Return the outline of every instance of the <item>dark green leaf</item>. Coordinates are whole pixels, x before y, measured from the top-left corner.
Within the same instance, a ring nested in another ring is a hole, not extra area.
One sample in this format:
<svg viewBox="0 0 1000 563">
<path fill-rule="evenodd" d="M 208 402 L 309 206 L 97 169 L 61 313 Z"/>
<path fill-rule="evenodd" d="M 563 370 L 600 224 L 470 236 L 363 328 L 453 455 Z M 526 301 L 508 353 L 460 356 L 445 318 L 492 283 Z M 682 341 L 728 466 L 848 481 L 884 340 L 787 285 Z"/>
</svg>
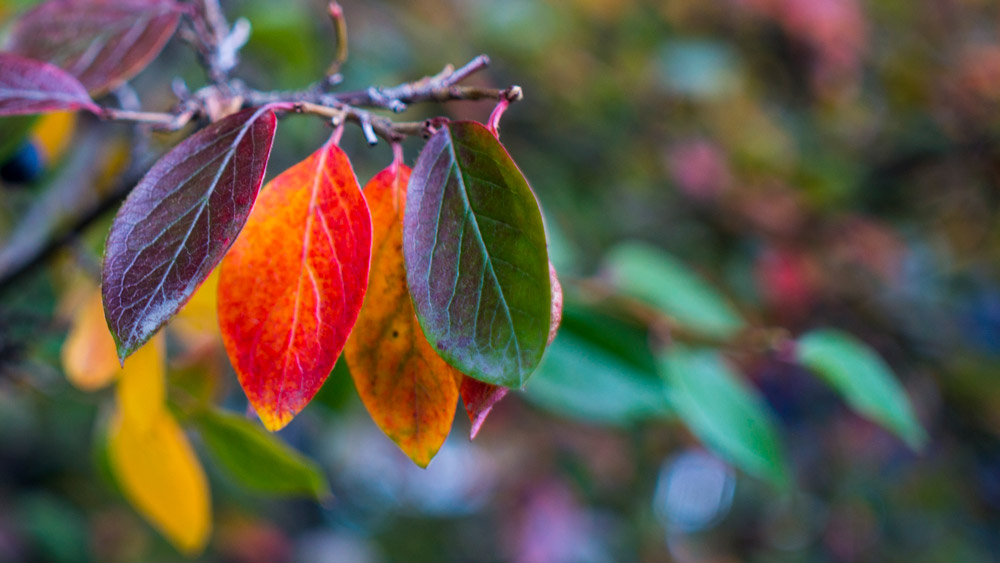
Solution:
<svg viewBox="0 0 1000 563">
<path fill-rule="evenodd" d="M 310 460 L 292 449 L 257 424 L 243 417 L 220 410 L 205 410 L 197 413 L 193 419 L 205 444 L 222 466 L 243 486 L 259 492 L 280 495 L 304 495 L 322 499 L 329 494 L 328 486 L 320 469 Z"/>
<path fill-rule="evenodd" d="M 653 305 L 681 325 L 701 334 L 723 338 L 731 336 L 744 326 L 744 321 L 727 300 L 706 282 L 673 257 L 657 248 L 641 243 L 627 243 L 614 248 L 606 258 L 606 265 L 612 275 L 615 285 L 623 292 Z"/>
<path fill-rule="evenodd" d="M 692 351 L 675 345 L 661 358 L 660 365 L 670 385 L 673 406 L 691 431 L 707 446 L 718 454 L 749 473 L 768 480 L 777 485 L 786 485 L 787 478 L 782 451 L 769 411 L 759 394 L 739 377 L 716 352 L 704 350 Z"/>
<path fill-rule="evenodd" d="M 821 376 L 844 396 L 845 400 L 858 412 L 880 424 L 896 434 L 915 450 L 926 441 L 926 434 L 914 414 L 905 391 L 895 378 L 887 365 L 870 347 L 848 334 L 832 329 L 821 329 L 806 334 L 797 340 L 797 351 L 799 362 Z"/>
<path fill-rule="evenodd" d="M 452 122 L 442 127 L 426 144 L 410 177 L 404 223 L 404 254 L 409 288 L 420 324 L 430 343 L 446 361 L 467 375 L 488 383 L 519 388 L 538 365 L 546 346 L 550 317 L 550 287 L 548 258 L 543 225 L 536 199 L 527 182 L 499 141 L 481 124 L 473 122 Z"/>
</svg>

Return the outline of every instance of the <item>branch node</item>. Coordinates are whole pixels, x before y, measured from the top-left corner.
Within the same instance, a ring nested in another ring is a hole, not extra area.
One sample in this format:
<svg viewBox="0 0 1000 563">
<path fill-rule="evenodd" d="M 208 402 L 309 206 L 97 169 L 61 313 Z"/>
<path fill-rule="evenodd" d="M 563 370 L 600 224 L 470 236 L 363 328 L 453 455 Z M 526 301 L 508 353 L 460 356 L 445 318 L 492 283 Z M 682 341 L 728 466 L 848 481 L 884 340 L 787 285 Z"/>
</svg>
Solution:
<svg viewBox="0 0 1000 563">
<path fill-rule="evenodd" d="M 359 121 L 366 140 L 370 146 L 374 146 L 378 144 L 378 139 L 372 125 L 371 116 L 366 112 L 359 114 Z"/>
</svg>

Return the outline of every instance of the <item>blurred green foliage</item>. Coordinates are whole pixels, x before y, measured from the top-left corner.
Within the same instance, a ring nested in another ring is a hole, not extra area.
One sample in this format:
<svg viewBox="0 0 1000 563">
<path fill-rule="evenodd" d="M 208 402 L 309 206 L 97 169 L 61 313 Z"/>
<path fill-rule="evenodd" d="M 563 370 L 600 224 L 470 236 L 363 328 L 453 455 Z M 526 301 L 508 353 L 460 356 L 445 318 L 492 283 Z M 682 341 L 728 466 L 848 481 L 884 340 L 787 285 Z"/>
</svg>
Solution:
<svg viewBox="0 0 1000 563">
<path fill-rule="evenodd" d="M 320 399 L 279 436 L 323 467 L 336 501 L 326 505 L 248 495 L 212 473 L 217 532 L 204 560 L 241 561 L 701 561 L 992 561 L 1000 550 L 1000 233 L 1000 29 L 1000 4 L 992 0 L 930 2 L 837 0 L 508 1 L 343 1 L 351 39 L 343 89 L 393 85 L 488 52 L 494 64 L 473 80 L 495 86 L 522 85 L 527 98 L 506 112 L 501 138 L 538 194 L 567 297 L 564 326 L 526 390 L 499 403 L 475 443 L 459 427 L 426 472 L 413 467 L 371 423 L 342 372 L 333 375 Z M 89 450 L 107 414 L 105 394 L 86 395 L 70 387 L 59 372 L 58 351 L 68 325 L 59 307 L 73 287 L 73 272 L 97 265 L 108 224 L 104 219 L 49 265 L 0 296 L 0 560 L 107 561 L 177 561 L 176 553 L 130 510 Z M 255 88 L 301 88 L 322 74 L 334 49 L 322 1 L 235 0 L 224 4 L 232 16 L 245 15 L 255 29 L 237 73 Z M 164 110 L 173 100 L 163 81 L 178 74 L 195 88 L 205 80 L 185 45 L 174 40 L 157 63 L 133 82 L 146 107 Z M 313 151 L 327 133 L 315 120 L 288 118 L 279 127 L 269 178 Z M 46 186 L 0 185 L 0 257 Z M 390 161 L 388 146 L 368 148 L 357 129 L 347 129 L 343 143 L 362 182 Z M 204 372 L 204 393 L 234 411 L 246 406 L 228 366 Z M 406 119 L 438 115 L 485 120 L 489 102 L 413 107 Z M 715 327 L 684 349 L 664 336 L 659 316 Z M 702 439 L 723 458 L 789 487 L 783 490 L 703 457 Z M 645 249 L 622 273 L 619 244 Z M 122 129 L 84 121 L 80 128 L 116 138 Z M 927 439 L 919 453 L 866 417 L 881 421 L 913 443 Z M 782 346 L 803 334 L 800 363 Z M 404 147 L 411 163 L 422 143 L 411 138 Z M 191 379 L 183 365 L 171 365 L 172 379 Z M 828 327 L 852 336 L 815 339 Z"/>
</svg>

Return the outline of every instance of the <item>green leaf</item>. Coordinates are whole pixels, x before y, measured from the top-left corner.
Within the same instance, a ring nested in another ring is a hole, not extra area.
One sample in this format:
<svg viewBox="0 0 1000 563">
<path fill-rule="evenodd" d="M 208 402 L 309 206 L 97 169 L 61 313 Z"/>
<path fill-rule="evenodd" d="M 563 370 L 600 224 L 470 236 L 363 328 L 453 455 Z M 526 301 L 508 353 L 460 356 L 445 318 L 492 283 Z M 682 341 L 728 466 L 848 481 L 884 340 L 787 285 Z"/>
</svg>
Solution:
<svg viewBox="0 0 1000 563">
<path fill-rule="evenodd" d="M 804 335 L 797 340 L 797 352 L 799 362 L 819 375 L 844 396 L 845 400 L 858 412 L 892 431 L 914 449 L 919 449 L 926 440 L 926 434 L 914 414 L 904 389 L 894 377 L 890 368 L 870 347 L 848 334 L 832 329 L 820 329 Z"/>
<path fill-rule="evenodd" d="M 642 419 L 667 416 L 670 412 L 666 386 L 655 375 L 636 368 L 623 358 L 596 345 L 564 327 L 550 347 L 538 371 L 527 386 L 525 396 L 530 401 L 543 408 L 564 416 L 601 424 L 626 425 Z"/>
<path fill-rule="evenodd" d="M 728 338 L 744 327 L 745 323 L 738 313 L 723 296 L 674 257 L 654 247 L 641 243 L 626 243 L 611 250 L 605 261 L 616 285 L 622 292 L 649 303 L 688 329 L 708 336 Z"/>
<path fill-rule="evenodd" d="M 315 463 L 289 447 L 255 423 L 237 415 L 220 410 L 204 410 L 196 413 L 193 419 L 205 444 L 217 460 L 230 475 L 247 488 L 263 493 L 278 495 L 299 495 L 312 496 L 321 501 L 330 493 L 324 476 Z"/>
<path fill-rule="evenodd" d="M 661 369 L 670 383 L 673 406 L 691 431 L 707 446 L 719 455 L 751 474 L 765 479 L 779 486 L 787 486 L 788 480 L 782 450 L 769 411 L 760 395 L 734 372 L 717 352 L 705 350 L 688 350 L 674 344 L 660 359 Z"/>
<path fill-rule="evenodd" d="M 556 414 L 593 423 L 625 426 L 641 420 L 668 416 L 671 412 L 666 384 L 657 372 L 655 360 L 649 346 L 648 334 L 645 329 L 579 302 L 568 292 L 560 330 L 537 371 L 525 389 L 525 398 L 537 406 Z"/>
<path fill-rule="evenodd" d="M 473 122 L 452 122 L 442 127 L 426 144 L 417 161 L 409 183 L 404 223 L 404 255 L 409 289 L 420 324 L 431 345 L 449 363 L 467 375 L 490 384 L 511 387 L 521 387 L 540 362 L 547 343 L 551 309 L 549 262 L 542 219 L 534 194 L 506 150 L 483 125 Z"/>
</svg>

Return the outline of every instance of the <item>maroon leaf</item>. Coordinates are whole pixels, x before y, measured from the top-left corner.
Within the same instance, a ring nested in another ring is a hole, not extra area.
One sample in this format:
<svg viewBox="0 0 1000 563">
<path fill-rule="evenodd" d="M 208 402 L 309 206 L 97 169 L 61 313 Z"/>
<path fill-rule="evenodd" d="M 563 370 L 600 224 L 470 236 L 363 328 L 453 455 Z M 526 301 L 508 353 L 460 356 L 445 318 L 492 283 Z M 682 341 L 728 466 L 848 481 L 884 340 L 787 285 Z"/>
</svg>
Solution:
<svg viewBox="0 0 1000 563">
<path fill-rule="evenodd" d="M 86 109 L 96 112 L 99 111 L 83 86 L 72 76 L 50 64 L 7 53 L 0 53 L 0 116 L 41 113 L 61 110 Z"/>
<path fill-rule="evenodd" d="M 183 7 L 173 0 L 49 0 L 28 11 L 18 19 L 12 29 L 7 49 L 20 55 L 53 63 L 77 78 L 90 92 L 103 93 L 115 88 L 144 69 L 161 50 L 177 28 Z"/>
<path fill-rule="evenodd" d="M 467 413 L 471 422 L 470 439 L 474 439 L 495 404 L 505 397 L 508 393 L 509 389 L 476 380 L 467 376 L 462 376 L 460 390 L 460 394 Z"/>
<path fill-rule="evenodd" d="M 145 342 L 182 307 L 222 258 L 244 225 L 260 188 L 274 137 L 276 116 L 270 107 L 246 110 L 228 117 L 196 133 L 178 145 L 157 162 L 126 199 L 113 222 L 106 246 L 103 274 L 103 293 L 105 313 L 122 360 Z"/>
</svg>

